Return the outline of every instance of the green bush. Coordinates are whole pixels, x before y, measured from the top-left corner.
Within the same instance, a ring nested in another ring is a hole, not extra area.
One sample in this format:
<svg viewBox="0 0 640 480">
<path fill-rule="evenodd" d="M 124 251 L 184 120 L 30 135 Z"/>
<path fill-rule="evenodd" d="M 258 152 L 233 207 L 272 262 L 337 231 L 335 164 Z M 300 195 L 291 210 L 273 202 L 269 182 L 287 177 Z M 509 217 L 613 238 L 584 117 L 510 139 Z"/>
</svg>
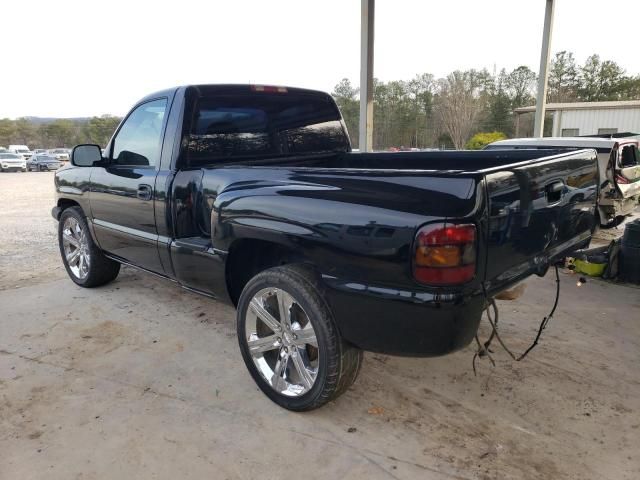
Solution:
<svg viewBox="0 0 640 480">
<path fill-rule="evenodd" d="M 501 132 L 495 131 L 493 132 L 480 132 L 476 134 L 469 140 L 465 146 L 466 149 L 474 150 L 478 150 L 493 142 L 505 139 L 507 138 L 505 134 Z"/>
</svg>

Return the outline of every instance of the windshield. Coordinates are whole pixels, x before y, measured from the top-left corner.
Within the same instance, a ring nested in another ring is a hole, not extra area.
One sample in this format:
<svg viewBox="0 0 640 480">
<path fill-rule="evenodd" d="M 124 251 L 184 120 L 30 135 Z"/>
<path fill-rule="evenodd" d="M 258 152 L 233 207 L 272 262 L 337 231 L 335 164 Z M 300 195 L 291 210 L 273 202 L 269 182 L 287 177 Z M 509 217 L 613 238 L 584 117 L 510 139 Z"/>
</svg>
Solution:
<svg viewBox="0 0 640 480">
<path fill-rule="evenodd" d="M 190 164 L 199 164 L 223 161 L 238 158 L 290 155 L 331 152 L 343 152 L 349 149 L 348 139 L 342 125 L 338 109 L 330 99 L 322 95 L 281 93 L 277 94 L 252 93 L 199 98 L 192 118 L 187 143 L 187 157 Z"/>
<path fill-rule="evenodd" d="M 2 153 L 1 155 L 0 153 L 0 158 L 5 159 L 21 159 L 21 157 L 19 155 L 7 153 Z"/>
<path fill-rule="evenodd" d="M 18 149 L 17 152 L 20 153 L 29 153 L 29 150 L 23 149 Z"/>
</svg>

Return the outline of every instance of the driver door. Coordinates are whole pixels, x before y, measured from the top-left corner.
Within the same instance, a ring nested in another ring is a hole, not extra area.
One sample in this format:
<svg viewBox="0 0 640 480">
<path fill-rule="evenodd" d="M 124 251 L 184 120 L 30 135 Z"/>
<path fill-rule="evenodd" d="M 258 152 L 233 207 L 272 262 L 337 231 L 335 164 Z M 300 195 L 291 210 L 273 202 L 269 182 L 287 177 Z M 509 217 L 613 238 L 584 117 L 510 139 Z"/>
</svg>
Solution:
<svg viewBox="0 0 640 480">
<path fill-rule="evenodd" d="M 103 250 L 134 265 L 159 273 L 164 273 L 159 256 L 157 243 L 158 239 L 154 211 L 155 194 L 154 187 L 160 161 L 162 140 L 167 116 L 167 98 L 161 98 L 143 103 L 134 108 L 118 130 L 108 149 L 108 157 L 104 166 L 94 167 L 91 177 L 90 203 L 96 239 Z"/>
</svg>

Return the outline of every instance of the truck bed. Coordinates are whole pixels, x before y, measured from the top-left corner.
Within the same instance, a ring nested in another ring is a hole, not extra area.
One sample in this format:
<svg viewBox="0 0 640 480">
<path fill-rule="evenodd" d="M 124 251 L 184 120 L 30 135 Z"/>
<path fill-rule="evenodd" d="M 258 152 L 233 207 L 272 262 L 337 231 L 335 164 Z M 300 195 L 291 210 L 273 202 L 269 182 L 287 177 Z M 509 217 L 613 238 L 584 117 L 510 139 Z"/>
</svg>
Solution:
<svg viewBox="0 0 640 480">
<path fill-rule="evenodd" d="M 518 150 L 514 149 L 506 151 L 439 151 L 417 152 L 378 152 L 368 153 L 350 152 L 288 158 L 284 157 L 265 159 L 248 159 L 242 162 L 234 162 L 233 165 L 243 164 L 253 166 L 293 166 L 323 169 L 399 170 L 428 171 L 435 174 L 439 173 L 448 174 L 455 172 L 471 172 L 486 171 L 500 167 L 504 167 L 555 155 L 565 152 L 562 150 L 547 150 L 543 152 L 528 150 Z"/>
<path fill-rule="evenodd" d="M 597 184 L 595 152 L 587 150 L 554 155 L 532 151 L 476 152 L 347 153 L 297 158 L 252 160 L 221 166 L 177 172 L 174 185 L 179 237 L 213 236 L 215 248 L 229 252 L 238 233 L 256 229 L 262 234 L 271 228 L 289 230 L 288 242 L 298 233 L 307 245 L 318 246 L 310 254 L 317 255 L 326 245 L 332 253 L 323 259 L 313 259 L 322 265 L 329 264 L 332 273 L 382 285 L 412 285 L 409 254 L 415 231 L 420 225 L 437 220 L 477 223 L 482 234 L 478 277 L 491 291 L 505 288 L 534 271 L 540 272 L 549 264 L 549 257 L 588 243 L 593 224 L 595 199 L 588 194 Z M 340 256 L 346 251 L 373 257 L 353 268 Z M 192 218 L 193 212 L 178 206 L 199 197 L 201 210 Z M 462 287 L 480 288 L 479 283 Z M 335 242 L 341 252 L 336 256 Z"/>
</svg>

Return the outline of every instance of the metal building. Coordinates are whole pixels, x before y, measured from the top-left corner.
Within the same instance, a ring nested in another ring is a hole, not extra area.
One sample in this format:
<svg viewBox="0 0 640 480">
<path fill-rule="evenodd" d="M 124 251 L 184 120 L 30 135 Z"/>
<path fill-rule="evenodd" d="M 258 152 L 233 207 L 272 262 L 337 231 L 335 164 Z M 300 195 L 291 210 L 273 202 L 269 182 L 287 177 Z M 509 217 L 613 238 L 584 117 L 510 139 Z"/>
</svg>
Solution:
<svg viewBox="0 0 640 480">
<path fill-rule="evenodd" d="M 547 103 L 546 108 L 547 113 L 551 113 L 553 117 L 553 123 L 551 135 L 555 137 L 566 136 L 577 136 L 603 134 L 612 134 L 626 132 L 640 133 L 640 100 L 626 101 L 582 102 L 572 103 Z M 514 111 L 516 115 L 516 137 L 526 135 L 527 132 L 523 132 L 521 126 L 521 115 L 535 112 L 536 106 L 520 107 Z"/>
</svg>

